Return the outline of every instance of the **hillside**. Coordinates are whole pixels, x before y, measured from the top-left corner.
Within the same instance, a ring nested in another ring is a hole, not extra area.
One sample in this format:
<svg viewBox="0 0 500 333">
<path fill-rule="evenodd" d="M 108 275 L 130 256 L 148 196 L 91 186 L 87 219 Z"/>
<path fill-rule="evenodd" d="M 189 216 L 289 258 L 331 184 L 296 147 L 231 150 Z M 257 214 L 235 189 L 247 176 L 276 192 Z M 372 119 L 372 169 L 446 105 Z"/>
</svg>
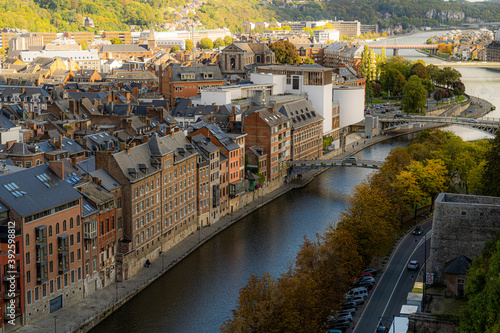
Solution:
<svg viewBox="0 0 500 333">
<path fill-rule="evenodd" d="M 365 24 L 378 24 L 383 28 L 400 22 L 405 27 L 409 25 L 420 26 L 437 26 L 442 23 L 447 24 L 461 24 L 461 22 L 500 21 L 500 3 L 486 2 L 477 3 L 434 0 L 354 0 L 347 2 L 343 0 L 332 0 L 328 2 L 302 2 L 294 4 L 284 4 L 283 0 L 276 0 L 270 4 L 264 4 L 259 0 L 207 0 L 197 12 L 198 17 L 209 29 L 225 25 L 233 31 L 242 31 L 242 23 L 247 21 L 296 20 L 312 20 L 329 19 L 358 20 Z M 86 30 L 83 26 L 83 16 L 89 16 L 94 20 L 97 30 L 127 30 L 129 25 L 148 27 L 151 21 L 159 24 L 175 18 L 172 13 L 176 7 L 186 4 L 187 0 L 0 0 L 0 29 L 5 27 L 27 29 L 31 31 L 69 31 Z"/>
</svg>

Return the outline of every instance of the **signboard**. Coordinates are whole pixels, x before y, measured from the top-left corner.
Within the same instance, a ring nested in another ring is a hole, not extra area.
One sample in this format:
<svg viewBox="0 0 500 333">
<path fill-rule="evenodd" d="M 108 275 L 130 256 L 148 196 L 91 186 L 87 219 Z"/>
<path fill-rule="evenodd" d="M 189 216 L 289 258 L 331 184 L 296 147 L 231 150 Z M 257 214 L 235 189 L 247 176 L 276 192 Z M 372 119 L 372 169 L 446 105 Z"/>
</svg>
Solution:
<svg viewBox="0 0 500 333">
<path fill-rule="evenodd" d="M 433 284 L 434 280 L 434 274 L 432 273 L 426 273 L 426 284 Z"/>
</svg>

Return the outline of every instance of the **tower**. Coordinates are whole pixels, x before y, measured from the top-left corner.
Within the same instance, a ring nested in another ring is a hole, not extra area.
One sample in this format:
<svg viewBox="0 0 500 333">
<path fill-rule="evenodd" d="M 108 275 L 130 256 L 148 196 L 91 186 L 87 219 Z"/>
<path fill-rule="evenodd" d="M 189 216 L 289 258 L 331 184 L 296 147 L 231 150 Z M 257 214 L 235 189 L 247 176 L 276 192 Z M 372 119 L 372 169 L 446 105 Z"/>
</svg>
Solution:
<svg viewBox="0 0 500 333">
<path fill-rule="evenodd" d="M 151 22 L 148 39 L 148 49 L 152 50 L 152 49 L 156 48 L 157 44 L 156 43 L 154 27 L 153 22 Z"/>
</svg>

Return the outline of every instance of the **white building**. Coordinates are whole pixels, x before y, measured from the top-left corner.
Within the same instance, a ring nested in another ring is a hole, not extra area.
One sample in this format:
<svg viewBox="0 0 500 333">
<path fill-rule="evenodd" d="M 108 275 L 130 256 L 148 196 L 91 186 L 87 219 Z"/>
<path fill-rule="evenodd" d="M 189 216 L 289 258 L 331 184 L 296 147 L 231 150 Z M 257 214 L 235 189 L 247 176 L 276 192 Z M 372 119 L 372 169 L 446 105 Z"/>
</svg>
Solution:
<svg viewBox="0 0 500 333">
<path fill-rule="evenodd" d="M 338 30 L 334 29 L 324 29 L 320 30 L 313 30 L 313 37 L 314 43 L 319 43 L 336 42 L 340 41 L 340 34 Z"/>
<path fill-rule="evenodd" d="M 333 89 L 333 97 L 332 95 L 333 102 L 336 102 L 340 104 L 340 128 L 346 127 L 350 125 L 358 123 L 364 119 L 365 88 L 357 86 L 334 86 Z"/>
<path fill-rule="evenodd" d="M 24 51 L 20 52 L 19 57 L 22 61 L 26 63 L 30 63 L 38 57 L 51 58 L 59 57 L 61 60 L 65 61 L 68 59 L 72 61 L 77 63 L 80 68 L 85 69 L 95 69 L 100 71 L 100 59 L 98 55 L 97 50 L 53 50 L 49 51 L 45 50 L 39 51 Z"/>
</svg>

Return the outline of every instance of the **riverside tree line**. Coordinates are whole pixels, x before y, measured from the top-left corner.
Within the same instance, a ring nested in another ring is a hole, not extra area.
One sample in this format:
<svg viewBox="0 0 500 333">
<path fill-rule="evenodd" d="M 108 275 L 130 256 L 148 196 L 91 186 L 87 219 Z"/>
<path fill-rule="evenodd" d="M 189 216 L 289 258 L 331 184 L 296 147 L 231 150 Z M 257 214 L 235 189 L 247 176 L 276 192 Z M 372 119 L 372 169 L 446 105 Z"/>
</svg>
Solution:
<svg viewBox="0 0 500 333">
<path fill-rule="evenodd" d="M 489 141 L 465 142 L 450 132 L 426 130 L 422 132 L 406 147 L 397 147 L 390 152 L 383 167 L 355 188 L 347 209 L 337 221 L 333 221 L 325 233 L 313 239 L 305 239 L 292 267 L 278 278 L 266 273 L 260 276 L 252 275 L 246 286 L 240 290 L 237 308 L 232 311 L 232 316 L 221 327 L 221 332 L 317 332 L 323 330 L 323 324 L 332 311 L 339 310 L 345 294 L 351 286 L 354 278 L 377 257 L 386 255 L 394 242 L 394 232 L 409 227 L 403 224 L 404 219 L 413 216 L 417 207 L 433 201 L 437 194 L 444 191 L 500 196 L 500 130 L 494 140 Z M 481 317 L 485 325 L 493 322 L 497 327 L 500 304 L 492 299 L 488 305 L 480 308 L 481 314 L 470 306 L 462 325 L 472 321 L 474 315 Z M 495 268 L 496 290 L 500 283 L 498 259 L 496 254 Z M 478 279 L 484 279 L 492 274 L 482 264 L 476 264 L 483 267 Z M 474 290 L 483 288 L 480 281 L 474 284 Z M 463 329 L 463 333 L 480 331 Z"/>
</svg>

